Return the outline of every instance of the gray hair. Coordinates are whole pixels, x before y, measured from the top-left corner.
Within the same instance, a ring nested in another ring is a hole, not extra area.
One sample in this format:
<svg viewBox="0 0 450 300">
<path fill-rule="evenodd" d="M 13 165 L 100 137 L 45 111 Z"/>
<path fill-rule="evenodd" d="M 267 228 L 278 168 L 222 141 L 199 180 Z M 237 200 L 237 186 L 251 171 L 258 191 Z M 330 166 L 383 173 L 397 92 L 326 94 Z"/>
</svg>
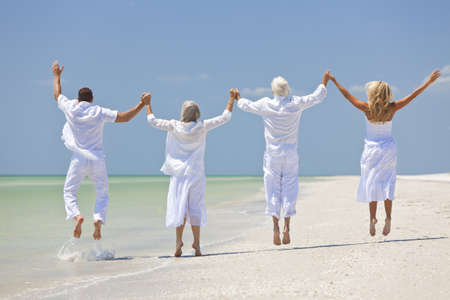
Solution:
<svg viewBox="0 0 450 300">
<path fill-rule="evenodd" d="M 183 103 L 181 113 L 181 121 L 184 122 L 190 122 L 194 121 L 195 123 L 200 117 L 200 111 L 199 107 L 194 101 L 188 100 Z"/>
<path fill-rule="evenodd" d="M 289 95 L 290 89 L 289 85 L 287 81 L 287 80 L 280 76 L 278 76 L 273 79 L 271 83 L 272 91 L 274 95 L 286 97 Z"/>
</svg>

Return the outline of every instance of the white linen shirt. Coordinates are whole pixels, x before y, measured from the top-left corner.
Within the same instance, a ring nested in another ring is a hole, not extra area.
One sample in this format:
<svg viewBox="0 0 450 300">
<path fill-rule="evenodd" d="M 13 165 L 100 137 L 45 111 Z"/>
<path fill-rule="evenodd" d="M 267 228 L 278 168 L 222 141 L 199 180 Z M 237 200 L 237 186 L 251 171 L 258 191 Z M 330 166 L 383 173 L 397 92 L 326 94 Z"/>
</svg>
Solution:
<svg viewBox="0 0 450 300">
<path fill-rule="evenodd" d="M 66 119 L 62 134 L 62 139 L 66 147 L 70 150 L 81 155 L 90 160 L 104 159 L 103 148 L 103 130 L 105 122 L 115 122 L 118 112 L 84 101 L 78 101 L 78 99 L 70 100 L 60 93 L 57 102 L 59 108 L 64 112 Z"/>
<path fill-rule="evenodd" d="M 164 174 L 172 176 L 179 176 L 204 175 L 204 156 L 206 140 L 206 133 L 211 130 L 220 126 L 231 120 L 232 113 L 226 109 L 221 115 L 210 119 L 194 122 L 184 122 L 176 120 L 170 120 L 158 119 L 152 114 L 147 116 L 148 123 L 156 128 L 168 131 L 166 142 L 166 158 L 161 170 Z"/>
<path fill-rule="evenodd" d="M 237 105 L 241 110 L 259 115 L 263 118 L 265 131 L 264 129 L 266 145 L 266 152 L 271 155 L 280 156 L 297 150 L 298 138 L 298 129 L 302 111 L 312 106 L 321 102 L 326 96 L 326 87 L 321 83 L 316 90 L 311 94 L 304 96 L 295 96 L 285 97 L 277 96 L 273 99 L 266 97 L 254 102 L 244 98 L 240 98 Z"/>
</svg>

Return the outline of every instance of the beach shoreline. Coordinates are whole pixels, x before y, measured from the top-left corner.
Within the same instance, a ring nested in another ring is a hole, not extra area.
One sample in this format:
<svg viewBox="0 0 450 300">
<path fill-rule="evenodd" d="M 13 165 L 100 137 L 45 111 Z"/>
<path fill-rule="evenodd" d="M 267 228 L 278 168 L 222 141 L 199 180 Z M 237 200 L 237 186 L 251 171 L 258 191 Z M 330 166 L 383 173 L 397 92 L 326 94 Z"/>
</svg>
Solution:
<svg viewBox="0 0 450 300">
<path fill-rule="evenodd" d="M 318 177 L 324 180 L 300 181 L 300 195 L 297 204 L 297 215 L 293 218 L 291 232 L 292 244 L 285 246 L 272 246 L 271 221 L 267 216 L 256 226 L 252 226 L 231 238 L 209 243 L 205 238 L 202 248 L 204 257 L 193 257 L 189 248 L 190 232 L 186 232 L 185 253 L 182 258 L 173 258 L 170 250 L 157 256 L 136 256 L 117 260 L 85 263 L 107 268 L 112 264 L 121 265 L 126 272 L 76 278 L 71 282 L 64 283 L 64 278 L 54 283 L 53 288 L 29 289 L 20 294 L 10 295 L 11 299 L 32 297 L 36 298 L 141 299 L 247 298 L 256 299 L 267 298 L 362 299 L 377 299 L 385 297 L 400 299 L 422 299 L 426 297 L 437 299 L 449 299 L 450 291 L 446 280 L 450 277 L 450 203 L 449 199 L 450 189 L 449 174 L 432 174 L 413 176 L 398 176 L 396 196 L 393 208 L 392 232 L 387 238 L 381 234 L 385 212 L 380 202 L 378 209 L 377 235 L 371 238 L 368 233 L 368 205 L 355 202 L 356 187 L 359 181 L 359 176 Z M 260 194 L 249 203 L 262 201 Z M 75 272 L 82 264 L 72 264 Z M 213 213 L 209 218 L 218 218 Z M 245 212 L 239 217 L 246 217 Z"/>
</svg>

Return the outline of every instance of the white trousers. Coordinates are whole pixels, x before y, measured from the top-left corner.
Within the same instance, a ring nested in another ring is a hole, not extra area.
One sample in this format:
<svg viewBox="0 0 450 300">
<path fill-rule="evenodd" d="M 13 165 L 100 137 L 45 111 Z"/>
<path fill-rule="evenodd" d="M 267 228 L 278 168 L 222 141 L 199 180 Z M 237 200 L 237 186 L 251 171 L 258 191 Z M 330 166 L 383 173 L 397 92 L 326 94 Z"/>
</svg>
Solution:
<svg viewBox="0 0 450 300">
<path fill-rule="evenodd" d="M 206 180 L 204 175 L 196 176 L 171 176 L 170 181 L 167 201 L 166 222 L 166 227 L 177 227 L 184 224 L 184 220 L 186 217 L 186 223 L 196 226 L 202 226 L 206 225 L 206 209 L 204 199 Z"/>
<path fill-rule="evenodd" d="M 73 154 L 66 177 L 64 188 L 64 196 L 66 215 L 67 215 L 66 219 L 71 219 L 80 214 L 77 198 L 77 193 L 83 179 L 88 176 L 95 186 L 96 192 L 96 200 L 94 210 L 94 216 L 93 214 L 94 221 L 101 220 L 104 224 L 106 217 L 106 211 L 109 200 L 108 193 L 108 180 L 105 159 L 94 160 L 90 160 L 78 154 Z"/>
<path fill-rule="evenodd" d="M 280 213 L 282 208 L 285 217 L 289 217 L 296 214 L 296 202 L 298 194 L 298 154 L 295 152 L 280 156 L 274 156 L 267 153 L 264 154 L 264 180 L 266 199 L 266 214 L 280 219 Z"/>
</svg>

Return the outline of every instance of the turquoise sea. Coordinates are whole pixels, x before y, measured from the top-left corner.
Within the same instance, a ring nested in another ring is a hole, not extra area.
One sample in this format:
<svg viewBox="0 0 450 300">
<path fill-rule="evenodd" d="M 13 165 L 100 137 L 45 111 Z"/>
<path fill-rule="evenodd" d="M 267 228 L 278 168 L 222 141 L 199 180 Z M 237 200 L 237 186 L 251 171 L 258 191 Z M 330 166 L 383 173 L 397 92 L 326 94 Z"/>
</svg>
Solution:
<svg viewBox="0 0 450 300">
<path fill-rule="evenodd" d="M 162 260 L 157 258 L 173 254 L 175 239 L 174 229 L 167 229 L 164 225 L 166 200 L 169 178 L 160 176 L 109 176 L 110 199 L 106 224 L 103 228 L 103 238 L 99 243 L 93 240 L 92 214 L 95 198 L 94 186 L 86 179 L 80 188 L 78 197 L 81 210 L 85 218 L 81 240 L 71 239 L 74 222 L 65 220 L 63 193 L 64 176 L 30 176 L 28 177 L 0 177 L 0 298 L 49 298 L 67 296 L 75 289 L 114 277 L 143 272 L 159 267 Z M 264 214 L 263 177 L 208 177 L 205 198 L 208 220 L 207 226 L 202 229 L 201 235 L 202 251 L 207 254 L 208 246 L 230 240 L 249 228 L 263 225 L 268 219 Z M 190 228 L 186 228 L 184 253 L 188 255 L 192 252 L 189 246 L 192 240 Z"/>
</svg>

